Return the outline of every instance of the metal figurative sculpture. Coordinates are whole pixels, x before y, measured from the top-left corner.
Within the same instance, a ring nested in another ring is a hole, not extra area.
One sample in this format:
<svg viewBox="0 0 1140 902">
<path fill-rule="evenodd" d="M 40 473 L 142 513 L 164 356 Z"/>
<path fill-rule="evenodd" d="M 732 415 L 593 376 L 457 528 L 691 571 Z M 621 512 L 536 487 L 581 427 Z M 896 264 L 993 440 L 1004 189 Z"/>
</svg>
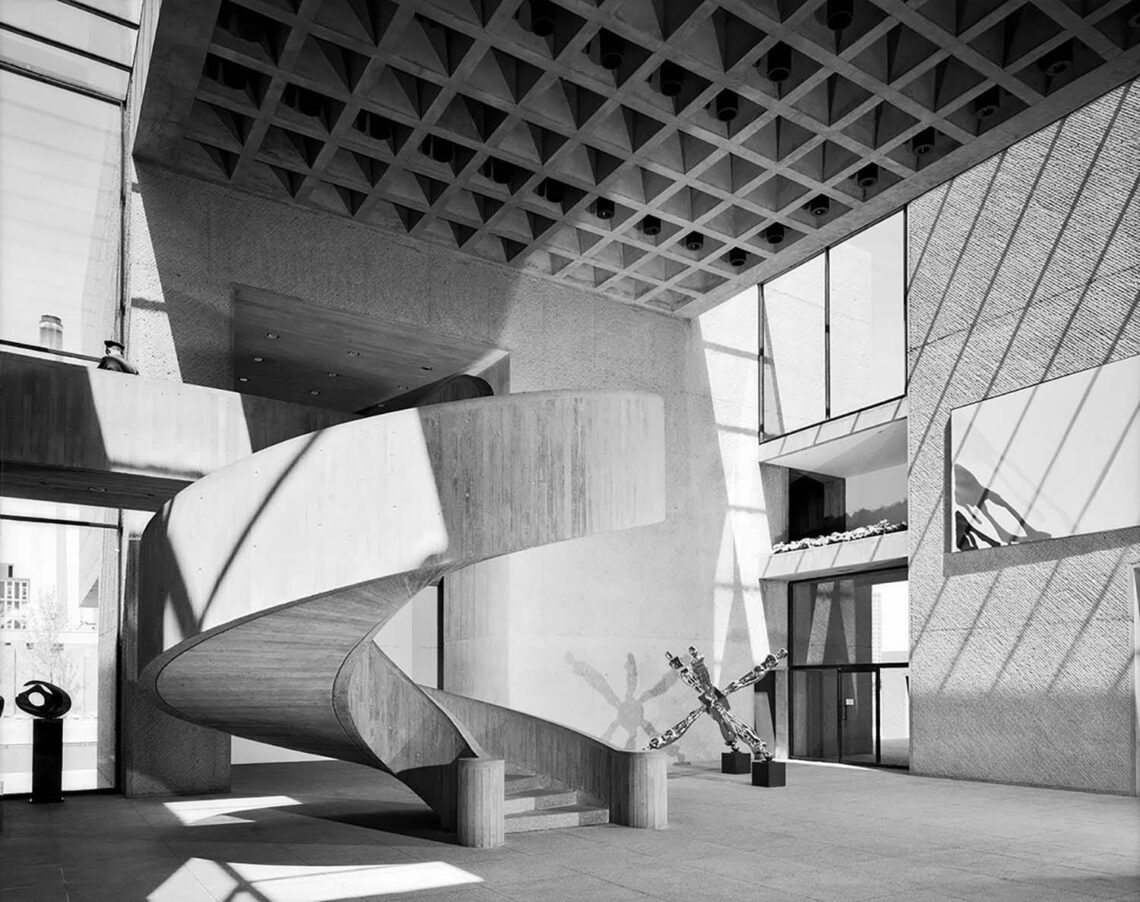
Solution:
<svg viewBox="0 0 1140 902">
<path fill-rule="evenodd" d="M 721 690 L 713 685 L 703 658 L 694 647 L 689 646 L 690 664 L 686 665 L 680 658 L 667 651 L 666 656 L 669 663 L 683 681 L 697 692 L 701 705 L 672 727 L 649 741 L 648 749 L 660 749 L 679 739 L 702 714 L 708 713 L 718 725 L 727 746 L 735 753 L 740 740 L 749 746 L 757 759 L 767 761 L 773 758 L 765 743 L 752 728 L 732 715 L 727 696 L 740 689 L 753 684 L 778 665 L 779 660 L 787 656 L 786 648 L 773 655 L 769 654 L 762 663 Z"/>
<path fill-rule="evenodd" d="M 49 682 L 42 680 L 33 680 L 25 683 L 28 688 L 16 696 L 15 701 L 18 708 L 28 714 L 47 719 L 59 719 L 72 708 L 72 700 L 65 690 Z"/>
</svg>

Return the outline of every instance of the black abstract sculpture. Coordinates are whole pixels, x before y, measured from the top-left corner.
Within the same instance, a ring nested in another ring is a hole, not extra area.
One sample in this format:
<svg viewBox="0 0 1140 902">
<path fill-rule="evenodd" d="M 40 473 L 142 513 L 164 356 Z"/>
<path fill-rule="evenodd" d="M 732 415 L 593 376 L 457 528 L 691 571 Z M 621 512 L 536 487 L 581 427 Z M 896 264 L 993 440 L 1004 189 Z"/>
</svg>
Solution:
<svg viewBox="0 0 1140 902">
<path fill-rule="evenodd" d="M 62 802 L 61 792 L 63 759 L 62 750 L 62 717 L 71 709 L 72 701 L 68 693 L 60 687 L 43 680 L 33 680 L 25 683 L 26 689 L 16 696 L 15 703 L 20 710 L 37 718 L 33 724 L 32 803 Z"/>
</svg>

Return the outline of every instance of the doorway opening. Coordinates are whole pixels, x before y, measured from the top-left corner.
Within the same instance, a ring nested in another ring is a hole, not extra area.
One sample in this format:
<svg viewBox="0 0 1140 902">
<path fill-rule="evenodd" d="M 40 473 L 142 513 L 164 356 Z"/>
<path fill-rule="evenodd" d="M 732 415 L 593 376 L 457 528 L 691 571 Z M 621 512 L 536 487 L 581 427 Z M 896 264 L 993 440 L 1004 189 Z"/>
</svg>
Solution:
<svg viewBox="0 0 1140 902">
<path fill-rule="evenodd" d="M 789 587 L 789 703 L 790 753 L 792 757 L 862 765 L 909 768 L 909 608 L 905 567 L 794 583 Z"/>
</svg>

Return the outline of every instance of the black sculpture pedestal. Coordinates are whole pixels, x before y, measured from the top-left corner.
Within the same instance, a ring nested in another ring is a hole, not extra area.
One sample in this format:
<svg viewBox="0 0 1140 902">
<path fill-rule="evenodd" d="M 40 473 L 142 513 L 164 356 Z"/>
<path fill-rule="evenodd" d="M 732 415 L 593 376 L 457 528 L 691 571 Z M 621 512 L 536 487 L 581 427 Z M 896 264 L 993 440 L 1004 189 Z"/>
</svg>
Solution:
<svg viewBox="0 0 1140 902">
<path fill-rule="evenodd" d="M 750 753 L 739 751 L 722 752 L 722 773 L 729 774 L 743 774 L 748 773 L 752 762 L 752 757 Z"/>
<path fill-rule="evenodd" d="M 63 724 L 62 719 L 53 718 L 49 719 L 36 719 L 33 724 L 32 788 L 31 803 L 54 803 L 62 801 L 61 786 L 63 759 L 63 744 L 62 740 Z"/>
<path fill-rule="evenodd" d="M 774 760 L 754 761 L 751 766 L 752 780 L 752 785 L 768 787 L 782 787 L 786 785 L 786 762 Z"/>
</svg>

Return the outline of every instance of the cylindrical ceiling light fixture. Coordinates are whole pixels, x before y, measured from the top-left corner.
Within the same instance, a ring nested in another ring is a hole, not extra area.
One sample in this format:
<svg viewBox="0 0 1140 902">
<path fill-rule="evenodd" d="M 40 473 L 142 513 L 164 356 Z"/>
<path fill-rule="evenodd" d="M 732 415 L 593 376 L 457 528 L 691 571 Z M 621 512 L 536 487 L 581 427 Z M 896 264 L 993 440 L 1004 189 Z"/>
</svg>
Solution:
<svg viewBox="0 0 1140 902">
<path fill-rule="evenodd" d="M 664 96 L 671 97 L 677 96 L 683 91 L 684 77 L 684 70 L 675 63 L 667 61 L 662 63 L 659 70 L 660 86 L 660 91 Z"/>
<path fill-rule="evenodd" d="M 594 213 L 597 218 L 604 220 L 609 220 L 613 218 L 615 214 L 615 205 L 613 200 L 605 197 L 598 197 L 595 202 L 594 207 Z"/>
<path fill-rule="evenodd" d="M 772 245 L 777 245 L 783 242 L 785 238 L 785 229 L 783 225 L 779 223 L 774 223 L 766 228 L 764 232 L 765 240 Z"/>
<path fill-rule="evenodd" d="M 735 267 L 741 267 L 748 261 L 748 253 L 743 248 L 735 247 L 728 252 L 728 262 Z"/>
<path fill-rule="evenodd" d="M 555 5 L 547 0 L 531 0 L 530 9 L 530 30 L 537 36 L 547 38 L 554 33 L 555 25 Z"/>
<path fill-rule="evenodd" d="M 996 85 L 985 91 L 976 98 L 973 103 L 975 116 L 979 121 L 991 118 L 1000 111 L 1000 90 Z"/>
<path fill-rule="evenodd" d="M 792 56 L 790 47 L 782 42 L 772 47 L 767 54 L 766 65 L 767 76 L 770 81 L 777 84 L 784 82 L 790 77 Z"/>
<path fill-rule="evenodd" d="M 685 248 L 690 251 L 700 251 L 704 245 L 704 236 L 698 232 L 694 231 L 687 234 L 684 240 Z"/>
<path fill-rule="evenodd" d="M 661 233 L 661 221 L 657 216 L 648 215 L 643 218 L 640 224 L 641 231 L 647 236 L 653 237 Z"/>
<path fill-rule="evenodd" d="M 858 170 L 854 177 L 857 184 L 864 189 L 872 187 L 878 183 L 879 179 L 879 169 L 878 165 L 874 163 L 870 163 Z"/>
<path fill-rule="evenodd" d="M 715 115 L 718 120 L 724 122 L 729 122 L 735 119 L 739 112 L 739 99 L 736 93 L 730 90 L 724 89 L 718 94 L 715 100 Z"/>
<path fill-rule="evenodd" d="M 604 69 L 611 70 L 616 70 L 623 64 L 625 56 L 625 43 L 622 38 L 604 29 L 598 35 L 599 60 Z"/>
<path fill-rule="evenodd" d="M 825 12 L 825 22 L 832 31 L 842 31 L 852 24 L 854 16 L 854 0 L 827 0 Z"/>
<path fill-rule="evenodd" d="M 916 134 L 911 140 L 911 149 L 915 156 L 923 156 L 928 154 L 934 150 L 935 144 L 935 129 L 928 127 Z"/>
<path fill-rule="evenodd" d="M 826 215 L 830 210 L 830 198 L 825 195 L 818 195 L 806 204 L 807 208 L 812 215 L 816 217 L 821 217 Z"/>
</svg>

